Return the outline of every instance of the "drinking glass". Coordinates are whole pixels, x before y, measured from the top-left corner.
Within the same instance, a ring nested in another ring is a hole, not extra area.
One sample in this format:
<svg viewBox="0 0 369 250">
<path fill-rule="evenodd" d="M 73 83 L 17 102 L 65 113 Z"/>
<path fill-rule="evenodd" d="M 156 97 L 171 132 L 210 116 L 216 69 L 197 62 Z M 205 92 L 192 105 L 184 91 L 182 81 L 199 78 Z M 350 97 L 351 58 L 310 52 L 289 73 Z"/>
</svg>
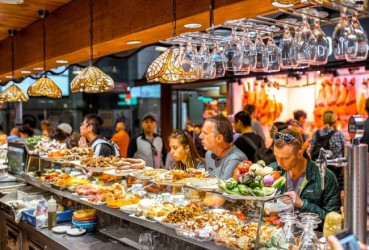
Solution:
<svg viewBox="0 0 369 250">
<path fill-rule="evenodd" d="M 256 60 L 254 68 L 253 67 L 252 71 L 257 72 L 263 72 L 267 70 L 268 66 L 268 58 L 266 48 L 264 43 L 262 39 L 259 30 L 256 34 L 255 43 L 254 41 L 255 51 L 255 60 Z"/>
<path fill-rule="evenodd" d="M 297 246 L 294 235 L 294 224 L 298 223 L 297 217 L 298 216 L 292 213 L 280 213 L 279 215 L 281 219 L 281 220 L 284 224 L 283 228 L 279 236 L 278 243 L 279 250 L 280 249 L 292 249 L 297 247 Z"/>
<path fill-rule="evenodd" d="M 231 71 L 238 70 L 241 68 L 242 64 L 242 54 L 241 50 L 240 41 L 236 33 L 236 28 L 233 27 L 231 33 L 230 39 L 228 43 L 225 46 L 223 52 L 223 58 L 226 68 L 227 71 Z"/>
<path fill-rule="evenodd" d="M 219 47 L 218 42 L 215 42 L 215 43 L 211 56 L 214 63 L 215 71 L 215 77 L 223 77 L 225 74 L 225 66 L 223 58 L 223 54 Z"/>
<path fill-rule="evenodd" d="M 276 45 L 272 36 L 272 34 L 269 34 L 266 48 L 268 59 L 268 67 L 266 71 L 269 72 L 275 72 L 280 70 L 281 62 L 281 52 L 280 48 Z"/>
<path fill-rule="evenodd" d="M 234 69 L 234 74 L 237 75 L 248 75 L 252 67 L 255 67 L 256 60 L 255 59 L 255 49 L 254 45 L 250 39 L 249 37 L 249 33 L 248 31 L 244 31 L 243 38 L 241 42 L 242 60 L 242 64 L 240 70 Z"/>
<path fill-rule="evenodd" d="M 310 67 L 309 66 L 308 59 L 308 52 L 306 44 L 302 38 L 301 33 L 302 33 L 300 29 L 296 27 L 295 32 L 295 34 L 294 41 L 291 48 L 291 59 L 292 67 L 295 69 L 300 68 L 298 69 Z"/>
<path fill-rule="evenodd" d="M 304 250 L 311 250 L 320 249 L 320 244 L 318 239 L 314 231 L 314 229 L 318 227 L 318 224 L 322 221 L 319 219 L 302 219 L 302 221 L 296 224 L 299 228 L 303 229 L 303 232 L 300 238 L 300 240 L 299 249 Z"/>
<path fill-rule="evenodd" d="M 337 59 L 345 59 L 345 49 L 347 46 L 347 36 L 350 29 L 348 21 L 346 15 L 346 8 L 342 8 L 344 9 L 341 9 L 340 20 L 336 26 L 333 32 L 332 36 L 332 40 L 334 57 Z"/>
<path fill-rule="evenodd" d="M 192 45 L 192 43 L 191 38 L 189 38 L 183 52 L 181 59 L 181 66 L 185 72 L 188 72 L 192 70 L 191 62 L 196 53 L 195 49 Z"/>
<path fill-rule="evenodd" d="M 213 59 L 210 53 L 209 48 L 206 44 L 206 42 L 204 39 L 201 44 L 200 50 L 199 50 L 198 54 L 200 66 L 201 67 L 202 77 L 204 79 L 214 79 L 215 77 L 215 69 Z"/>
<path fill-rule="evenodd" d="M 139 241 L 140 249 L 143 250 L 153 250 L 155 247 L 155 245 L 153 241 L 153 237 L 152 237 L 151 233 L 143 233 L 139 235 Z"/>
<path fill-rule="evenodd" d="M 293 42 L 293 39 L 288 26 L 285 26 L 284 29 L 284 34 L 281 40 L 279 45 L 281 52 L 281 58 L 282 56 L 281 63 L 281 67 L 284 69 L 288 69 L 292 68 L 292 64 L 291 59 L 292 58 L 291 54 L 291 50 Z"/>
<path fill-rule="evenodd" d="M 319 20 L 315 20 L 314 23 L 314 27 L 313 34 L 310 38 L 308 44 L 309 42 L 311 56 L 309 63 L 312 65 L 319 65 L 326 64 L 328 59 L 328 41 L 325 34 L 321 29 L 320 27 Z"/>
<path fill-rule="evenodd" d="M 345 52 L 345 59 L 348 61 L 359 61 L 366 60 L 368 55 L 368 40 L 367 35 L 365 31 L 360 24 L 357 18 L 357 13 L 358 12 L 354 11 L 352 16 L 352 20 L 349 31 L 347 37 L 347 48 Z"/>
</svg>

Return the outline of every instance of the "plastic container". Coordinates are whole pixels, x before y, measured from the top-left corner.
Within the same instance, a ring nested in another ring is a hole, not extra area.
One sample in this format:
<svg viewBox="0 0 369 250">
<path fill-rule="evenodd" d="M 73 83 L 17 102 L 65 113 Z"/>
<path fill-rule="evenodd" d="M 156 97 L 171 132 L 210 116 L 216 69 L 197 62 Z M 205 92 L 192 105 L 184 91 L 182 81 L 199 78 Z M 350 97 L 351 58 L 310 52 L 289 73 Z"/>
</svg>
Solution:
<svg viewBox="0 0 369 250">
<path fill-rule="evenodd" d="M 30 209 L 32 210 L 26 210 L 22 212 L 22 216 L 21 220 L 26 222 L 34 227 L 36 227 L 37 223 L 36 222 L 36 216 L 34 216 L 34 209 Z M 75 210 L 71 209 L 66 209 L 65 211 L 58 213 L 57 214 L 57 223 L 67 222 L 72 220 L 73 211 Z"/>
<path fill-rule="evenodd" d="M 86 230 L 86 232 L 90 232 L 94 231 L 96 227 L 98 222 L 97 220 L 89 221 L 76 221 L 72 219 L 72 223 L 75 227 L 80 228 L 82 228 Z"/>
</svg>

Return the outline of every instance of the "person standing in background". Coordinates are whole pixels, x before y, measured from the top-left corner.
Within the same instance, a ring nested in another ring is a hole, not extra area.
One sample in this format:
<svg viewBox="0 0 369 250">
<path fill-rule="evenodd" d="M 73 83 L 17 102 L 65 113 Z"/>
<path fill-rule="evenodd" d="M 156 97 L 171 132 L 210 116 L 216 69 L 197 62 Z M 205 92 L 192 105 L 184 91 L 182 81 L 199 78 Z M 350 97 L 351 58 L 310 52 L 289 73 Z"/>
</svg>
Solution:
<svg viewBox="0 0 369 250">
<path fill-rule="evenodd" d="M 305 131 L 304 125 L 306 121 L 307 117 L 307 115 L 305 111 L 301 110 L 297 110 L 293 112 L 293 117 L 294 117 L 293 121 L 292 119 L 287 122 L 289 126 L 290 129 L 292 129 L 301 134 L 304 142 L 307 140 L 307 135 Z"/>
<path fill-rule="evenodd" d="M 167 153 L 165 147 L 162 137 L 154 132 L 157 126 L 157 122 L 155 116 L 152 114 L 147 114 L 143 116 L 141 123 L 142 132 L 131 139 L 129 144 L 127 153 L 127 157 L 132 158 L 142 159 L 146 162 L 146 166 L 157 168 L 163 168 L 164 164 Z"/>
<path fill-rule="evenodd" d="M 257 134 L 253 132 L 251 125 L 251 117 L 249 113 L 245 111 L 239 111 L 234 117 L 234 128 L 236 132 L 240 134 L 234 143 L 235 146 L 245 153 L 249 161 L 254 162 L 254 156 L 256 151 L 261 148 L 265 148 L 264 142 L 262 138 Z"/>
<path fill-rule="evenodd" d="M 121 157 L 127 158 L 127 151 L 130 139 L 130 138 L 126 131 L 125 130 L 125 126 L 126 128 L 124 121 L 120 120 L 117 120 L 115 124 L 115 127 L 116 133 L 112 136 L 111 141 L 116 143 L 118 146 L 120 150 Z"/>
<path fill-rule="evenodd" d="M 260 123 L 257 119 L 256 110 L 255 105 L 247 104 L 245 106 L 243 110 L 249 113 L 251 117 L 252 121 L 252 122 L 251 126 L 254 133 L 260 136 L 263 140 L 265 143 L 265 136 L 262 127 Z"/>
</svg>

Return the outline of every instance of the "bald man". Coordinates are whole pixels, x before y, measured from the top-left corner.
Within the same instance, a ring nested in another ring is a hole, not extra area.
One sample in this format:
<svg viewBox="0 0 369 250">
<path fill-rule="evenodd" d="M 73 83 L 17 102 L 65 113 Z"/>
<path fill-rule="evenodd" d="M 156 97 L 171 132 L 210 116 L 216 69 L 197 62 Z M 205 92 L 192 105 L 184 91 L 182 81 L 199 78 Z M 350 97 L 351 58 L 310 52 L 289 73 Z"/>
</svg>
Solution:
<svg viewBox="0 0 369 250">
<path fill-rule="evenodd" d="M 128 146 L 130 139 L 129 135 L 126 133 L 125 128 L 125 123 L 122 121 L 117 121 L 115 127 L 116 132 L 111 139 L 111 141 L 115 142 L 118 146 L 120 150 L 121 157 L 127 158 L 127 152 Z"/>
</svg>

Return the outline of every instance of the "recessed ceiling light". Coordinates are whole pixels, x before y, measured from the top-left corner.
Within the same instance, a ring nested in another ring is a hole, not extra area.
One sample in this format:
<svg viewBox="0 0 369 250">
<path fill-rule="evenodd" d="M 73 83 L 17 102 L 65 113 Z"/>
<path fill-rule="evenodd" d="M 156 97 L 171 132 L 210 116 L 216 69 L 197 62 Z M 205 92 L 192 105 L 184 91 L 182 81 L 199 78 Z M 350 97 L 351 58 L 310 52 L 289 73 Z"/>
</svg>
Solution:
<svg viewBox="0 0 369 250">
<path fill-rule="evenodd" d="M 126 44 L 128 45 L 139 44 L 143 42 L 140 40 L 129 40 L 131 41 L 127 41 Z"/>
<path fill-rule="evenodd" d="M 32 71 L 24 70 L 20 72 L 23 74 L 30 74 L 31 72 Z"/>
<path fill-rule="evenodd" d="M 36 67 L 34 68 L 33 69 L 33 70 L 37 70 L 40 71 L 44 70 L 43 67 Z"/>
<path fill-rule="evenodd" d="M 56 60 L 56 63 L 61 64 L 66 64 L 69 62 L 66 60 Z"/>
<path fill-rule="evenodd" d="M 76 75 L 77 75 L 81 73 L 83 71 L 79 70 L 75 70 L 71 72 Z"/>
<path fill-rule="evenodd" d="M 11 4 L 19 4 L 23 3 L 23 0 L 0 0 L 0 3 Z"/>
<path fill-rule="evenodd" d="M 15 77 L 11 76 L 7 75 L 7 76 L 4 77 L 8 79 L 13 79 Z"/>
<path fill-rule="evenodd" d="M 167 47 L 160 46 L 156 46 L 155 49 L 157 51 L 163 52 L 164 51 L 168 49 Z"/>
<path fill-rule="evenodd" d="M 202 25 L 198 23 L 189 23 L 184 25 L 185 28 L 189 28 L 193 29 L 202 27 Z"/>
</svg>

